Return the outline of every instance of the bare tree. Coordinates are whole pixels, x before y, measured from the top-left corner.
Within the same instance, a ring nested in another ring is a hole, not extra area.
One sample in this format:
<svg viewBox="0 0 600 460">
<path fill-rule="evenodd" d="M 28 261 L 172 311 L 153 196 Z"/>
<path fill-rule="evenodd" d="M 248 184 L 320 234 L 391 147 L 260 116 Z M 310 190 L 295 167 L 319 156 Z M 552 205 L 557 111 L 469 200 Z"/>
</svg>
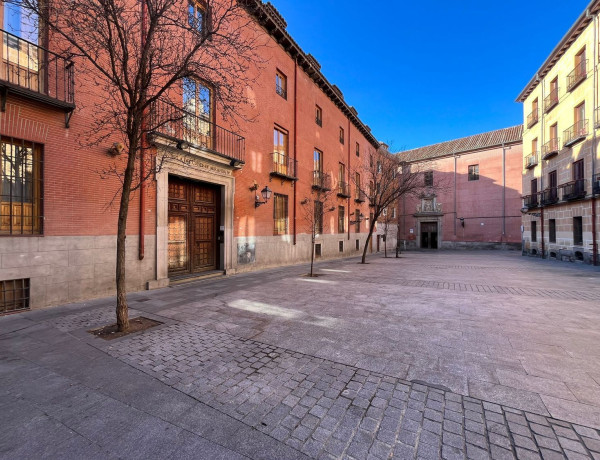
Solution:
<svg viewBox="0 0 600 460">
<path fill-rule="evenodd" d="M 49 35 L 53 49 L 72 58 L 87 81 L 79 86 L 83 89 L 88 88 L 93 104 L 94 120 L 85 135 L 88 145 L 99 146 L 110 140 L 119 139 L 115 153 L 122 153 L 112 164 L 101 171 L 102 177 L 117 177 L 119 186 L 115 197 L 119 201 L 116 258 L 117 323 L 120 331 L 126 331 L 129 327 L 126 287 L 125 245 L 129 204 L 134 195 L 159 170 L 165 158 L 157 158 L 146 136 L 162 127 L 185 121 L 191 114 L 182 109 L 196 109 L 203 104 L 202 95 L 186 102 L 185 82 L 191 80 L 204 82 L 210 87 L 212 103 L 218 107 L 220 116 L 235 125 L 243 115 L 242 107 L 248 102 L 244 93 L 259 60 L 257 51 L 263 39 L 239 0 L 204 0 L 189 3 L 178 0 L 76 0 L 49 2 L 34 0 L 7 0 L 20 6 L 41 20 L 41 29 Z M 159 105 L 163 107 L 174 107 L 179 110 L 156 110 Z"/>
<path fill-rule="evenodd" d="M 336 207 L 331 205 L 330 200 L 333 193 L 331 185 L 330 176 L 318 171 L 313 171 L 313 177 L 312 192 L 310 197 L 305 197 L 301 202 L 303 219 L 311 236 L 311 259 L 309 276 L 314 277 L 314 262 L 316 237 L 324 232 L 324 216 L 329 212 L 335 211 Z"/>
<path fill-rule="evenodd" d="M 358 167 L 352 177 L 356 178 L 358 172 L 359 176 L 365 179 L 359 182 L 354 180 L 355 185 L 361 194 L 366 195 L 371 211 L 371 217 L 369 221 L 369 232 L 364 246 L 361 263 L 366 263 L 366 254 L 377 223 L 385 210 L 395 205 L 399 198 L 408 195 L 418 195 L 424 191 L 425 186 L 423 174 L 416 165 L 410 165 L 402 161 L 398 155 L 391 154 L 385 144 L 381 144 L 380 148 L 368 158 L 368 162 Z"/>
</svg>

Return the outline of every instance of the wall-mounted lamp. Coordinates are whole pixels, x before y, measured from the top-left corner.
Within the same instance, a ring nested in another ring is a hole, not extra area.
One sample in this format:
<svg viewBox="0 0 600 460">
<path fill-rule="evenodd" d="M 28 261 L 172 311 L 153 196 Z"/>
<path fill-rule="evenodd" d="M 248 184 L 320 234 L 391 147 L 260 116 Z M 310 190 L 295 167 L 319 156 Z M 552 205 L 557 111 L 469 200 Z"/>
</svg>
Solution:
<svg viewBox="0 0 600 460">
<path fill-rule="evenodd" d="M 255 208 L 257 208 L 262 205 L 267 203 L 271 197 L 272 193 L 272 190 L 267 186 L 265 186 L 261 191 L 261 195 L 264 201 L 260 201 L 260 197 L 257 195 L 255 195 Z"/>
<path fill-rule="evenodd" d="M 177 142 L 176 147 L 177 149 L 182 150 L 186 149 L 189 147 L 189 143 L 185 141 L 181 140 Z"/>
<path fill-rule="evenodd" d="M 363 222 L 365 220 L 369 220 L 367 219 L 369 218 L 365 219 L 364 213 L 360 213 L 358 220 L 349 221 L 349 222 L 352 226 L 354 224 Z"/>
<path fill-rule="evenodd" d="M 462 227 L 464 228 L 465 226 L 465 220 L 462 216 L 461 218 L 459 218 L 461 226 Z"/>
<path fill-rule="evenodd" d="M 308 198 L 304 198 L 300 203 L 301 205 L 305 205 L 308 204 L 309 201 Z"/>
</svg>

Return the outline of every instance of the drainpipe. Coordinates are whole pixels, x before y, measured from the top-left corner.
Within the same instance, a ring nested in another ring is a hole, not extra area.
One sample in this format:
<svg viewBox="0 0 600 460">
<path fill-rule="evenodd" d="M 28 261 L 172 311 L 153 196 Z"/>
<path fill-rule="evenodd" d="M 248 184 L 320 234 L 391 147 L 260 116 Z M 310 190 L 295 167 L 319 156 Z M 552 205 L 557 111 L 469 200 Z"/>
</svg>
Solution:
<svg viewBox="0 0 600 460">
<path fill-rule="evenodd" d="M 145 246 L 144 242 L 145 232 L 145 198 L 146 190 L 144 177 L 145 173 L 145 152 L 146 144 L 145 140 L 146 124 L 145 113 L 142 118 L 141 129 L 142 127 L 142 134 L 140 142 L 140 146 L 141 150 L 139 167 L 140 171 L 140 204 L 139 227 L 139 250 L 138 259 L 143 260 L 145 256 Z M 145 0 L 141 0 L 141 45 L 143 50 L 145 44 L 146 16 L 146 9 Z"/>
<path fill-rule="evenodd" d="M 591 202 L 592 210 L 592 252 L 593 250 L 592 262 L 594 266 L 598 265 L 598 255 L 597 232 L 596 198 L 592 182 L 592 198 Z M 597 62 L 597 35 L 598 19 L 595 15 L 594 20 L 594 81 L 593 79 L 594 89 L 593 95 L 594 101 L 594 111 L 596 110 L 598 85 Z M 593 131 L 592 156 L 592 181 L 596 172 L 596 157 L 597 153 L 596 130 L 595 125 Z M 594 120 L 594 125 L 596 124 L 596 120 Z"/>
<path fill-rule="evenodd" d="M 457 158 L 456 154 L 453 154 L 454 160 L 454 235 L 456 239 L 457 233 L 457 188 L 456 190 L 457 184 Z"/>
<path fill-rule="evenodd" d="M 504 242 L 506 231 L 506 151 L 505 142 L 502 145 L 503 154 L 502 152 L 502 172 L 503 178 L 502 201 L 502 211 L 503 215 L 502 222 L 502 239 Z"/>
<path fill-rule="evenodd" d="M 297 77 L 298 63 L 297 58 L 294 61 L 295 65 L 294 72 L 294 166 L 296 170 L 295 173 L 297 178 L 298 173 L 297 150 Z M 293 245 L 297 245 L 297 182 L 293 183 L 294 192 L 293 193 Z"/>
<path fill-rule="evenodd" d="M 351 148 L 351 126 L 350 119 L 348 116 L 348 137 L 347 135 L 348 143 L 348 174 L 349 176 L 348 185 L 350 185 L 350 170 Z M 350 225 L 351 203 L 351 198 L 348 198 L 348 223 L 347 236 L 349 242 L 350 240 Z"/>
</svg>

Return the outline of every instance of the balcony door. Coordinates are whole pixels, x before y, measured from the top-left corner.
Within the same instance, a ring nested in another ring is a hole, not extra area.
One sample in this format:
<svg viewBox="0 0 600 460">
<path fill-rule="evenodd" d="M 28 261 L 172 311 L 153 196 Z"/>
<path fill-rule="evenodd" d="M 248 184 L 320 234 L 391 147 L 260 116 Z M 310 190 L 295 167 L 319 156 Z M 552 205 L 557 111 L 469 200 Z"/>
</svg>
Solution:
<svg viewBox="0 0 600 460">
<path fill-rule="evenodd" d="M 183 105 L 184 111 L 183 126 L 184 132 L 182 137 L 186 141 L 196 146 L 208 149 L 213 149 L 213 137 L 212 128 L 213 114 L 212 91 L 209 86 L 199 80 L 188 78 L 183 79 Z"/>
<path fill-rule="evenodd" d="M 4 2 L 4 14 L 0 68 L 0 78 L 5 79 L 11 83 L 36 92 L 43 92 L 43 79 L 40 74 L 40 65 L 43 58 L 42 51 L 39 46 L 39 18 L 17 5 Z"/>
<path fill-rule="evenodd" d="M 574 108 L 574 120 L 575 124 L 574 129 L 574 137 L 578 137 L 582 135 L 586 135 L 587 133 L 585 129 L 585 103 L 581 103 L 581 104 Z"/>
</svg>

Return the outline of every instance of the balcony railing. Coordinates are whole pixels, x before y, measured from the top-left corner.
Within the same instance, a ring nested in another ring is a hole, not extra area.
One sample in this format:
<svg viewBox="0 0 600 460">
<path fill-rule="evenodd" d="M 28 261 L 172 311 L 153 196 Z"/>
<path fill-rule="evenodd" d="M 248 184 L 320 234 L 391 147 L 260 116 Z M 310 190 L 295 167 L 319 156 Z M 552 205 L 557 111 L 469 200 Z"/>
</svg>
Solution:
<svg viewBox="0 0 600 460">
<path fill-rule="evenodd" d="M 287 90 L 283 86 L 277 85 L 276 86 L 276 93 L 285 99 L 287 99 Z"/>
<path fill-rule="evenodd" d="M 544 112 L 548 112 L 557 105 L 559 101 L 558 92 L 559 91 L 557 86 L 557 88 L 552 89 L 549 95 L 544 98 Z"/>
<path fill-rule="evenodd" d="M 569 147 L 586 138 L 588 134 L 588 119 L 583 119 L 585 120 L 580 120 L 570 127 L 563 132 L 564 146 Z"/>
<path fill-rule="evenodd" d="M 562 191 L 562 199 L 567 201 L 572 200 L 583 198 L 586 196 L 586 179 L 578 179 L 558 186 Z"/>
<path fill-rule="evenodd" d="M 344 182 L 340 182 L 339 181 L 338 186 L 337 196 L 344 198 L 348 198 L 351 196 L 350 191 L 350 187 L 348 183 Z"/>
<path fill-rule="evenodd" d="M 0 86 L 13 93 L 59 107 L 72 110 L 75 106 L 74 97 L 74 69 L 73 62 L 40 46 L 0 29 L 2 39 L 0 57 Z"/>
<path fill-rule="evenodd" d="M 357 188 L 355 191 L 355 202 L 360 203 L 364 203 L 366 200 L 366 195 L 364 192 Z"/>
<path fill-rule="evenodd" d="M 600 174 L 595 174 L 593 177 L 593 193 L 596 194 L 600 194 Z"/>
<path fill-rule="evenodd" d="M 560 147 L 560 138 L 553 138 L 544 144 L 541 151 L 542 155 L 542 159 L 546 160 L 559 153 Z"/>
<path fill-rule="evenodd" d="M 556 187 L 550 187 L 545 190 L 541 192 L 541 204 L 545 206 L 557 203 L 559 201 L 558 192 L 558 188 Z"/>
<path fill-rule="evenodd" d="M 524 165 L 525 169 L 529 169 L 534 167 L 538 164 L 539 160 L 539 156 L 538 152 L 534 152 L 531 154 L 526 156 L 525 158 Z"/>
<path fill-rule="evenodd" d="M 166 101 L 160 100 L 153 103 L 150 110 L 149 124 L 151 130 L 154 134 L 173 141 L 177 143 L 178 148 L 184 149 L 185 143 L 225 158 L 231 160 L 231 165 L 234 166 L 245 163 L 245 138 L 216 124 L 204 117 L 185 110 Z"/>
<path fill-rule="evenodd" d="M 539 111 L 535 108 L 527 117 L 527 127 L 530 128 L 538 122 L 539 116 Z"/>
<path fill-rule="evenodd" d="M 587 70 L 588 60 L 584 60 L 577 64 L 572 72 L 568 74 L 567 79 L 567 90 L 571 91 L 585 79 L 587 75 Z"/>
<path fill-rule="evenodd" d="M 538 193 L 530 195 L 523 196 L 523 203 L 524 207 L 529 208 L 527 209 L 535 208 L 539 206 Z"/>
<path fill-rule="evenodd" d="M 327 191 L 331 190 L 331 180 L 330 175 L 321 171 L 315 170 L 313 173 L 313 179 L 312 188 L 318 190 Z"/>
<path fill-rule="evenodd" d="M 270 173 L 271 176 L 276 176 L 293 180 L 297 180 L 296 169 L 297 161 L 290 157 L 286 154 L 278 152 L 275 152 L 272 154 L 273 158 L 273 163 L 272 170 Z"/>
</svg>

